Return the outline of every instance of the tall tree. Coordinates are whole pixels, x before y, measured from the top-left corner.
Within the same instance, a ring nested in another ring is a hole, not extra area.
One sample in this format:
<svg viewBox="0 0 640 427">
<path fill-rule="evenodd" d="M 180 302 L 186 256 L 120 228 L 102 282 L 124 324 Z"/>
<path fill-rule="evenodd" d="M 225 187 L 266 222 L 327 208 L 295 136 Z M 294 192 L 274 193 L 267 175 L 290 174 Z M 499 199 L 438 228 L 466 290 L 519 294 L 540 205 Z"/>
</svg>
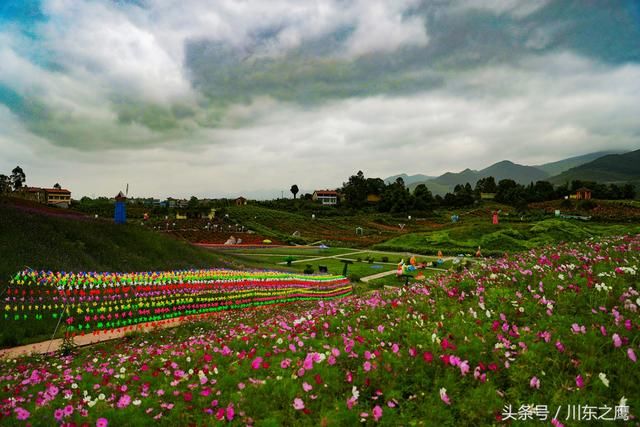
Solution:
<svg viewBox="0 0 640 427">
<path fill-rule="evenodd" d="M 345 197 L 346 205 L 353 208 L 360 208 L 366 205 L 367 199 L 367 183 L 364 175 L 362 171 L 358 171 L 356 175 L 350 176 L 348 182 L 343 183 L 342 192 Z"/>
<path fill-rule="evenodd" d="M 432 209 L 435 203 L 433 196 L 431 192 L 425 184 L 418 184 L 414 190 L 414 209 L 422 211 Z"/>
<path fill-rule="evenodd" d="M 290 191 L 293 195 L 294 197 L 295 200 L 297 195 L 297 194 L 299 191 L 299 189 L 297 185 L 295 184 L 291 186 Z"/>
<path fill-rule="evenodd" d="M 10 191 L 11 191 L 11 183 L 10 179 L 7 175 L 1 174 L 0 175 L 0 194 L 6 193 Z"/>
<path fill-rule="evenodd" d="M 20 166 L 16 166 L 12 171 L 11 179 L 11 183 L 13 187 L 14 191 L 16 191 L 22 187 L 26 180 L 26 176 L 23 170 Z"/>
</svg>

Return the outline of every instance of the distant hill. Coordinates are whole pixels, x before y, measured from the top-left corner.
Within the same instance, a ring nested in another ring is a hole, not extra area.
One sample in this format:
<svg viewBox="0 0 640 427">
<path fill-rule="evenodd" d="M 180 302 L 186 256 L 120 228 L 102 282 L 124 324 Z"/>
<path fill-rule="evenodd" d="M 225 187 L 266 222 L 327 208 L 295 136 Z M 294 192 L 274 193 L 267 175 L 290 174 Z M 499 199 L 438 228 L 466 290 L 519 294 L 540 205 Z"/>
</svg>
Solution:
<svg viewBox="0 0 640 427">
<path fill-rule="evenodd" d="M 626 152 L 622 151 L 616 151 L 613 150 L 609 151 L 603 151 L 591 153 L 579 156 L 572 157 L 558 161 L 548 163 L 534 166 L 535 167 L 545 172 L 550 176 L 558 175 L 572 168 L 588 163 L 606 155 L 617 154 L 622 154 Z"/>
<path fill-rule="evenodd" d="M 512 179 L 521 184 L 528 184 L 540 180 L 548 179 L 548 174 L 540 169 L 530 166 L 520 165 L 506 160 L 494 164 L 484 169 L 478 171 L 466 169 L 458 173 L 449 172 L 433 179 L 414 183 L 408 187 L 412 189 L 421 183 L 425 184 L 433 193 L 442 195 L 453 190 L 456 185 L 463 185 L 469 182 L 473 187 L 478 180 L 489 176 L 493 176 L 497 182 L 503 179 Z"/>
<path fill-rule="evenodd" d="M 402 173 L 402 174 L 391 176 L 384 179 L 385 184 L 389 184 L 395 182 L 398 177 L 402 178 L 404 182 L 407 186 L 417 182 L 423 182 L 435 178 L 434 176 L 422 175 L 424 174 L 407 175 L 406 173 Z"/>
<path fill-rule="evenodd" d="M 627 182 L 631 182 L 636 183 L 640 182 L 640 149 L 622 154 L 612 154 L 601 157 L 595 160 L 570 169 L 549 179 L 549 181 L 555 184 L 562 184 L 573 180 L 596 181 L 600 183 Z"/>
</svg>

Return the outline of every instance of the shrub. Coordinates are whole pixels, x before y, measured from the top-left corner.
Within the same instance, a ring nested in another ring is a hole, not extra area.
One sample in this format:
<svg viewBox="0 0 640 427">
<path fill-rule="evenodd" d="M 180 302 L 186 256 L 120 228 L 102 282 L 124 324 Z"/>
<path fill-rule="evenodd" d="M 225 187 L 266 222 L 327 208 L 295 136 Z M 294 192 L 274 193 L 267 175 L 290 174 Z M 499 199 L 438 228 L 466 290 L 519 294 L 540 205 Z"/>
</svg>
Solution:
<svg viewBox="0 0 640 427">
<path fill-rule="evenodd" d="M 389 258 L 386 256 L 384 256 L 381 258 L 382 262 L 388 262 Z"/>
<path fill-rule="evenodd" d="M 348 275 L 348 277 L 349 281 L 353 283 L 359 282 L 361 278 L 361 276 L 355 273 L 352 273 Z"/>
<path fill-rule="evenodd" d="M 569 209 L 573 208 L 573 204 L 571 200 L 569 199 L 563 199 L 560 204 L 561 209 L 562 208 Z"/>
<path fill-rule="evenodd" d="M 596 203 L 591 200 L 582 200 L 577 203 L 577 207 L 579 210 L 588 211 L 593 210 L 597 205 Z"/>
<path fill-rule="evenodd" d="M 305 269 L 303 270 L 304 274 L 313 274 L 314 272 L 313 266 L 309 264 L 307 264 Z"/>
</svg>

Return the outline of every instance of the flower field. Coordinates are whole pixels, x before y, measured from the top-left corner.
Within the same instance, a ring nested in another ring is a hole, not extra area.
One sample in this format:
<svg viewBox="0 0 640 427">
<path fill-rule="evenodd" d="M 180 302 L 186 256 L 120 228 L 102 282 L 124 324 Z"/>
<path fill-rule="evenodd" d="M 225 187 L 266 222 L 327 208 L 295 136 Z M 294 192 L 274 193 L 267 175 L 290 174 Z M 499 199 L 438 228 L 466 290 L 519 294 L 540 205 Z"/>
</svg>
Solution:
<svg viewBox="0 0 640 427">
<path fill-rule="evenodd" d="M 270 305 L 210 313 L 206 319 L 174 329 L 141 334 L 79 350 L 71 355 L 42 356 L 3 361 L 0 370 L 0 425 L 84 425 L 95 426 L 248 424 L 257 425 L 491 425 L 541 423 L 555 426 L 616 420 L 619 425 L 637 423 L 640 392 L 637 357 L 640 353 L 639 306 L 640 236 L 626 236 L 538 248 L 507 258 L 486 261 L 470 270 L 433 277 L 408 289 L 393 289 L 329 300 L 302 300 L 288 305 Z"/>
</svg>

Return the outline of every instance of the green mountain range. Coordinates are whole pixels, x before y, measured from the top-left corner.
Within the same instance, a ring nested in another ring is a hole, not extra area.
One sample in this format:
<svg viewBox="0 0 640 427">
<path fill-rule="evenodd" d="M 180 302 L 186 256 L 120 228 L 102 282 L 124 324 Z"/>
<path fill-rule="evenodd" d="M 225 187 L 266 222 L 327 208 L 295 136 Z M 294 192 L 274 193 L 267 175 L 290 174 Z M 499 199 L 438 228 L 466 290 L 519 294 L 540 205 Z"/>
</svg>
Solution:
<svg viewBox="0 0 640 427">
<path fill-rule="evenodd" d="M 494 164 L 482 170 L 476 170 L 466 169 L 460 172 L 448 172 L 435 178 L 424 175 L 413 175 L 401 174 L 386 178 L 384 182 L 392 182 L 398 177 L 402 177 L 408 187 L 412 190 L 419 184 L 425 184 L 435 194 L 443 195 L 452 191 L 456 185 L 470 183 L 473 187 L 480 178 L 493 176 L 497 182 L 503 179 L 512 179 L 517 182 L 524 185 L 540 180 L 547 180 L 556 184 L 560 184 L 573 179 L 594 180 L 601 182 L 610 182 L 633 181 L 639 179 L 633 169 L 634 165 L 639 163 L 632 160 L 627 161 L 627 156 L 637 152 L 625 153 L 618 151 L 601 151 L 534 166 L 522 165 L 506 160 Z"/>
<path fill-rule="evenodd" d="M 640 149 L 634 151 L 622 154 L 609 154 L 565 171 L 556 176 L 549 178 L 549 181 L 555 184 L 561 184 L 569 182 L 573 180 L 594 181 L 601 183 L 620 183 L 625 182 L 640 183 Z"/>
</svg>

